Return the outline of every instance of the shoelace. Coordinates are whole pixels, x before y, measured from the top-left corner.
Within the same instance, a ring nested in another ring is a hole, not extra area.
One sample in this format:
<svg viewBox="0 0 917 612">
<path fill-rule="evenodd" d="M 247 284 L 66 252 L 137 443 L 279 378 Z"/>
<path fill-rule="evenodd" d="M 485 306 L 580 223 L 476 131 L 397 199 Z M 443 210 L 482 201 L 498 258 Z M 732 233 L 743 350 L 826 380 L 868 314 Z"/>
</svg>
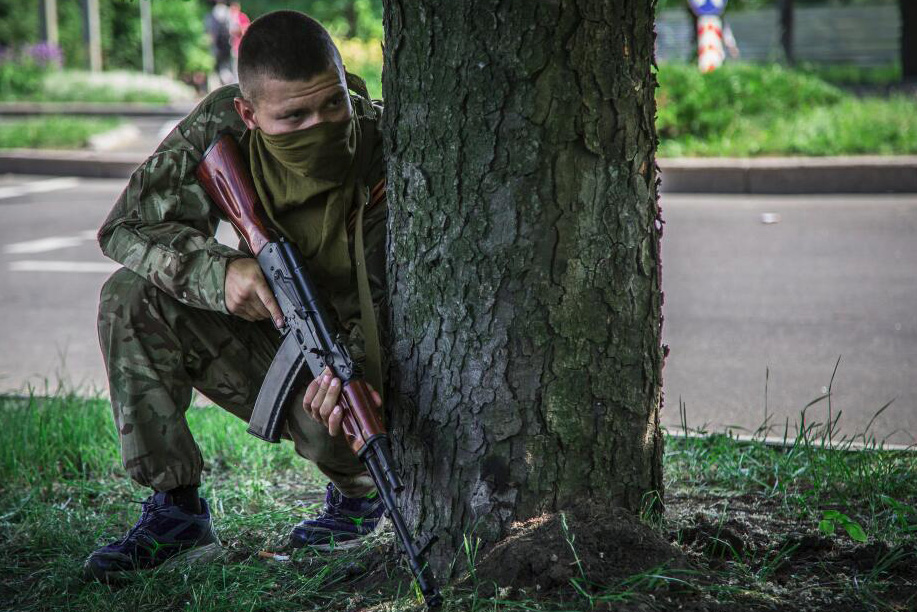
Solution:
<svg viewBox="0 0 917 612">
<path fill-rule="evenodd" d="M 141 531 L 148 519 L 152 517 L 157 511 L 161 507 L 154 502 L 152 497 L 142 500 L 131 500 L 131 503 L 137 503 L 141 505 L 141 517 L 128 531 L 122 539 L 118 541 L 120 545 L 128 542 L 137 541 L 141 536 L 148 540 L 150 539 L 149 534 Z"/>
<path fill-rule="evenodd" d="M 342 501 L 342 494 L 329 482 L 326 486 L 326 498 L 322 510 L 322 515 L 330 517 L 339 517 L 341 514 L 338 506 Z"/>
</svg>

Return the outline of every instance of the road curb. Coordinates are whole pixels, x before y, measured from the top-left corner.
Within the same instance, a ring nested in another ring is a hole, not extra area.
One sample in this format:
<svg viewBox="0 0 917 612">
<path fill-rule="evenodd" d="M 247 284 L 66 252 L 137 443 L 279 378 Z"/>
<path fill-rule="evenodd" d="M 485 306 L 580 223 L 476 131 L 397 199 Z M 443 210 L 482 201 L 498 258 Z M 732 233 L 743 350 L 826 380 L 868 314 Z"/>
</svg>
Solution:
<svg viewBox="0 0 917 612">
<path fill-rule="evenodd" d="M 662 178 L 661 188 L 664 193 L 802 194 L 834 193 L 917 193 L 917 156 L 851 156 L 847 157 L 732 158 L 668 158 L 659 160 Z"/>
<path fill-rule="evenodd" d="M 104 178 L 128 178 L 143 160 L 145 156 L 134 153 L 97 152 L 83 150 L 75 151 L 52 151 L 25 149 L 13 149 L 0 152 L 0 173 L 7 173 Z"/>
<path fill-rule="evenodd" d="M 816 158 L 665 158 L 659 160 L 662 193 L 787 194 L 870 193 L 917 193 L 917 156 L 860 156 Z M 12 173 L 110 178 L 127 178 L 145 158 L 143 154 L 84 151 L 50 151 L 26 149 L 13 149 L 0 152 L 0 173 Z"/>
</svg>

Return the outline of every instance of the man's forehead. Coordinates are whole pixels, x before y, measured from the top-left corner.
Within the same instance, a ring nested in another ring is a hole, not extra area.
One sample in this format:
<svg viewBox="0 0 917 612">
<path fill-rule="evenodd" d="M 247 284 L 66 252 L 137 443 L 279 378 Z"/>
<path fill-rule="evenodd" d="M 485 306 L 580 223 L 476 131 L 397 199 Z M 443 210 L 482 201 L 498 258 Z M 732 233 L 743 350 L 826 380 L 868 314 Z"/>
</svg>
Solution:
<svg viewBox="0 0 917 612">
<path fill-rule="evenodd" d="M 346 91 L 346 83 L 342 75 L 336 70 L 331 69 L 323 72 L 307 80 L 285 80 L 267 76 L 262 77 L 258 87 L 259 91 L 258 97 L 259 101 L 272 106 L 285 105 L 294 102 L 307 102 L 311 99 L 318 99 L 342 91 Z"/>
</svg>

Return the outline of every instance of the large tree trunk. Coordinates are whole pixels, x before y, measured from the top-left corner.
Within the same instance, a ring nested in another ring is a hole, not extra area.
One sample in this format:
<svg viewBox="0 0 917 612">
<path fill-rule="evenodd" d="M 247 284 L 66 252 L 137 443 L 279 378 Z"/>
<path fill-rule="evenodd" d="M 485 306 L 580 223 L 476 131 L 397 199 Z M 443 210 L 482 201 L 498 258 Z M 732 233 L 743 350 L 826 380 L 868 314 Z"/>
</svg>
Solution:
<svg viewBox="0 0 917 612">
<path fill-rule="evenodd" d="M 917 0 L 899 0 L 901 16 L 901 56 L 903 80 L 908 81 L 917 81 Z"/>
<path fill-rule="evenodd" d="M 636 511 L 662 491 L 662 439 L 659 428 L 663 355 L 661 344 L 660 215 L 656 194 L 652 3 L 641 0 L 606 1 L 386 0 L 385 88 L 391 244 L 389 274 L 393 322 L 392 426 L 410 494 L 409 521 L 442 537 L 431 560 L 442 574 L 470 529 L 487 543 L 501 539 L 512 522 L 595 499 Z"/>
</svg>

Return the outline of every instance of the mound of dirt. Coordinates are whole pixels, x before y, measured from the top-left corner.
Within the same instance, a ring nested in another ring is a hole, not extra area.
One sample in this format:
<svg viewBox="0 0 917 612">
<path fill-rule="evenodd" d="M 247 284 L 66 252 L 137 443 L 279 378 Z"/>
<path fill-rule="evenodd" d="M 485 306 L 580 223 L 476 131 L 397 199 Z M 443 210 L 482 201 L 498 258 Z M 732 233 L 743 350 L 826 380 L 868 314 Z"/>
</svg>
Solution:
<svg viewBox="0 0 917 612">
<path fill-rule="evenodd" d="M 565 513 L 548 514 L 515 524 L 508 536 L 489 550 L 476 566 L 476 577 L 484 588 L 490 583 L 502 587 L 520 588 L 545 594 L 571 589 L 571 579 L 577 579 L 588 589 L 587 583 L 609 586 L 640 573 L 663 567 L 671 569 L 688 569 L 689 565 L 683 553 L 627 511 L 619 508 L 589 503 Z"/>
</svg>

